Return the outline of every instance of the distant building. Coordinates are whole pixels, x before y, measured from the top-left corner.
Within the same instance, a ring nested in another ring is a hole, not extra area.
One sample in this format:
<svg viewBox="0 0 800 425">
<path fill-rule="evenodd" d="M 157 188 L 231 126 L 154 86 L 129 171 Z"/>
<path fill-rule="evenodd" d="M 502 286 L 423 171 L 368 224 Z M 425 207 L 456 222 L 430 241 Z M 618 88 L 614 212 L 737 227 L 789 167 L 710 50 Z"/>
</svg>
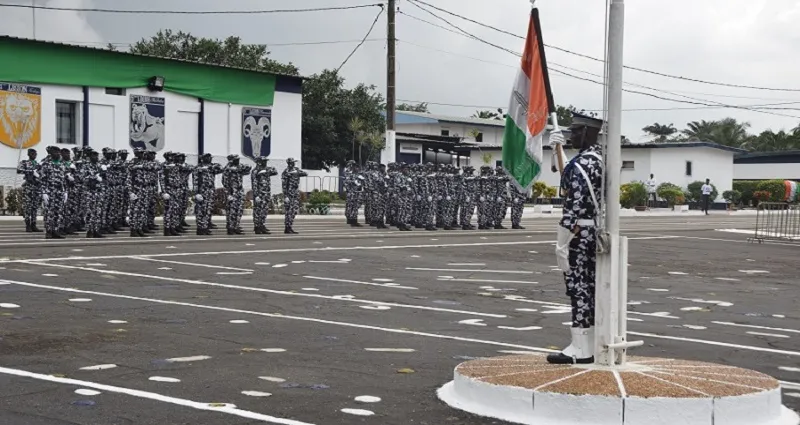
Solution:
<svg viewBox="0 0 800 425">
<path fill-rule="evenodd" d="M 800 180 L 800 151 L 796 150 L 792 151 L 766 152 L 752 152 L 737 154 L 734 160 L 734 180 L 763 180 L 770 179 L 793 180 Z"/>
<path fill-rule="evenodd" d="M 456 117 L 416 112 L 398 111 L 396 115 L 397 147 L 397 160 L 410 163 L 431 162 L 465 165 L 469 164 L 477 168 L 483 165 L 497 166 L 502 164 L 502 141 L 505 121 Z M 709 142 L 694 141 L 682 143 L 664 143 L 626 144 L 622 146 L 622 182 L 645 181 L 653 173 L 659 184 L 669 182 L 686 188 L 689 183 L 709 179 L 717 187 L 719 194 L 731 189 L 734 176 L 734 155 L 741 154 L 746 151 Z M 551 172 L 551 160 L 552 152 L 548 146 L 550 129 L 544 134 L 544 165 L 539 179 L 551 186 L 559 186 L 560 174 Z M 575 154 L 574 150 L 566 148 L 565 152 L 569 159 Z M 565 138 L 569 138 L 569 128 L 562 127 Z"/>
<path fill-rule="evenodd" d="M 297 77 L 139 55 L 86 47 L 0 36 L 0 186 L 18 186 L 21 182 L 15 172 L 18 160 L 26 157 L 25 151 L 31 147 L 39 150 L 39 159 L 45 158 L 45 146 L 57 145 L 63 148 L 90 146 L 97 150 L 106 147 L 131 151 L 135 146 L 159 152 L 173 151 L 187 153 L 187 162 L 194 163 L 199 154 L 212 153 L 215 161 L 224 163 L 228 154 L 239 154 L 246 164 L 259 155 L 268 156 L 279 170 L 285 167 L 285 158 L 301 159 L 302 78 Z M 280 192 L 280 179 L 273 179 L 273 192 Z"/>
</svg>

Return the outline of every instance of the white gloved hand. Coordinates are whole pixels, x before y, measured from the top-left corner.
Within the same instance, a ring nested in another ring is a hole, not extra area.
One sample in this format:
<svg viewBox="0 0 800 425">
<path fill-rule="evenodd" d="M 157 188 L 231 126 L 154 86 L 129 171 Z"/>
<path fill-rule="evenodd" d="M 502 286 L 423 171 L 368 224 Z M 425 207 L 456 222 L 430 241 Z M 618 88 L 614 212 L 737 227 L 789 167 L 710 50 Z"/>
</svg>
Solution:
<svg viewBox="0 0 800 425">
<path fill-rule="evenodd" d="M 63 202 L 66 203 L 67 203 L 68 198 L 68 194 L 66 193 L 64 193 L 63 196 Z"/>
<path fill-rule="evenodd" d="M 167 201 L 170 200 L 171 197 L 170 196 L 168 193 L 162 193 L 162 199 Z"/>
<path fill-rule="evenodd" d="M 451 201 L 453 199 L 449 196 L 447 196 L 446 199 L 447 201 Z"/>
<path fill-rule="evenodd" d="M 75 180 L 73 176 L 71 175 L 67 175 L 67 179 L 72 182 L 76 181 Z"/>
<path fill-rule="evenodd" d="M 47 194 L 43 194 L 42 197 L 44 204 L 48 204 L 49 202 L 49 196 Z"/>
<path fill-rule="evenodd" d="M 134 193 L 130 193 L 129 198 L 132 201 L 134 201 L 138 199 L 138 198 Z"/>
<path fill-rule="evenodd" d="M 561 131 L 551 132 L 549 139 L 549 145 L 554 146 L 558 144 L 564 144 L 565 140 L 563 135 Z"/>
<path fill-rule="evenodd" d="M 441 200 L 444 198 L 442 196 L 437 196 L 439 197 L 436 199 Z"/>
<path fill-rule="evenodd" d="M 257 173 L 259 175 L 266 174 L 267 172 L 266 170 L 262 170 Z"/>
<path fill-rule="evenodd" d="M 106 171 L 108 170 L 108 166 L 104 164 L 102 165 L 101 166 L 101 170 Z"/>
<path fill-rule="evenodd" d="M 38 171 L 33 171 L 33 174 L 35 178 L 40 178 L 40 173 L 39 175 Z"/>
<path fill-rule="evenodd" d="M 471 198 L 470 197 L 466 197 L 465 199 L 465 203 L 466 201 L 467 203 L 471 201 Z"/>
<path fill-rule="evenodd" d="M 255 200 L 256 203 L 260 203 L 262 199 L 260 198 L 262 197 L 256 197 Z"/>
<path fill-rule="evenodd" d="M 429 196 L 428 198 L 427 196 L 427 201 L 430 202 L 433 200 L 431 196 Z"/>
<path fill-rule="evenodd" d="M 229 202 L 233 202 L 235 198 L 233 195 L 229 195 L 227 198 L 227 199 Z"/>
<path fill-rule="evenodd" d="M 202 202 L 204 201 L 204 197 L 202 195 L 198 194 L 195 195 L 195 200 L 198 202 Z"/>
<path fill-rule="evenodd" d="M 479 198 L 481 202 L 485 202 L 485 197 L 482 196 Z"/>
<path fill-rule="evenodd" d="M 557 233 L 557 240 L 555 250 L 558 265 L 561 270 L 565 272 L 569 271 L 569 245 L 574 236 L 574 234 L 569 230 L 561 226 L 558 226 Z"/>
<path fill-rule="evenodd" d="M 291 200 L 287 197 L 285 197 L 284 200 L 285 203 L 289 203 L 290 201 Z"/>
<path fill-rule="evenodd" d="M 98 174 L 99 175 L 95 175 L 97 176 L 95 177 L 98 182 L 102 182 L 103 181 L 102 177 Z"/>
<path fill-rule="evenodd" d="M 76 168 L 75 164 L 73 163 L 71 163 L 69 168 L 75 170 Z"/>
<path fill-rule="evenodd" d="M 422 197 L 421 196 L 417 196 L 416 199 L 417 201 L 421 201 L 422 199 Z"/>
<path fill-rule="evenodd" d="M 502 197 L 497 197 L 497 201 L 500 202 L 503 200 Z"/>
</svg>

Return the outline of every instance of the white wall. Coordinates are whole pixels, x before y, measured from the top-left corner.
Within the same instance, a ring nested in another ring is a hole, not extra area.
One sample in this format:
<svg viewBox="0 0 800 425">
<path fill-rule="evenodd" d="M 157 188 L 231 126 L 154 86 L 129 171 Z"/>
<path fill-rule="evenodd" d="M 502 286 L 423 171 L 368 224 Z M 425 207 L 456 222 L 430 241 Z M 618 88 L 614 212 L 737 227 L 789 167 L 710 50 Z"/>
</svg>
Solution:
<svg viewBox="0 0 800 425">
<path fill-rule="evenodd" d="M 794 180 L 800 178 L 800 164 L 796 163 L 762 163 L 758 164 L 734 164 L 734 179 L 739 180 L 762 180 L 771 179 Z"/>
<path fill-rule="evenodd" d="M 702 147 L 693 147 L 689 148 L 654 148 L 622 149 L 622 161 L 634 161 L 634 170 L 621 170 L 621 182 L 646 181 L 651 173 L 655 175 L 658 184 L 669 182 L 685 188 L 693 181 L 709 179 L 717 187 L 720 199 L 723 192 L 732 189 L 733 171 L 733 152 L 723 151 L 718 149 Z M 542 171 L 538 180 L 545 182 L 549 186 L 558 187 L 560 183 L 560 174 L 551 172 L 551 150 L 545 150 Z M 471 154 L 472 165 L 478 170 L 484 164 L 482 155 L 489 152 L 492 156 L 491 167 L 495 165 L 497 160 L 502 160 L 502 150 L 473 150 Z M 685 163 L 688 159 L 693 162 L 693 176 L 685 176 Z M 569 161 L 577 151 L 568 149 L 565 153 Z"/>
<path fill-rule="evenodd" d="M 502 139 L 504 128 L 498 127 L 468 124 L 450 123 L 420 123 L 402 124 L 398 123 L 396 126 L 396 132 L 432 135 L 441 135 L 441 131 L 445 129 L 449 130 L 449 135 L 463 137 L 465 141 L 475 142 L 475 139 L 469 135 L 469 132 L 474 129 L 483 133 L 483 143 L 490 144 L 502 144 Z"/>
<path fill-rule="evenodd" d="M 131 150 L 129 143 L 130 94 L 154 95 L 165 98 L 165 150 L 187 153 L 187 162 L 196 163 L 198 151 L 198 124 L 200 103 L 196 98 L 165 92 L 155 94 L 144 88 L 127 90 L 123 96 L 105 94 L 105 88 L 89 88 L 89 145 L 97 150 L 108 147 Z M 302 96 L 296 93 L 276 92 L 272 109 L 272 135 L 270 165 L 282 172 L 286 167 L 286 158 L 293 157 L 301 165 Z M 205 102 L 204 151 L 213 155 L 215 162 L 226 163 L 226 155 L 233 153 L 241 155 L 241 114 L 243 105 L 233 105 L 210 102 Z M 42 90 L 41 142 L 35 146 L 41 159 L 46 156 L 45 147 L 54 144 L 56 129 L 55 100 L 65 100 L 77 102 L 77 146 L 82 146 L 82 113 L 83 91 L 82 87 L 53 86 L 43 85 Z M 18 187 L 22 182 L 15 171 L 20 155 L 24 160 L 27 154 L 0 144 L 0 186 Z M 281 193 L 280 178 L 273 178 L 273 193 Z M 246 188 L 250 188 L 250 178 L 244 180 Z M 252 164 L 249 159 L 243 158 L 241 162 Z M 76 145 L 58 145 L 69 148 Z M 157 156 L 160 161 L 162 152 Z"/>
</svg>

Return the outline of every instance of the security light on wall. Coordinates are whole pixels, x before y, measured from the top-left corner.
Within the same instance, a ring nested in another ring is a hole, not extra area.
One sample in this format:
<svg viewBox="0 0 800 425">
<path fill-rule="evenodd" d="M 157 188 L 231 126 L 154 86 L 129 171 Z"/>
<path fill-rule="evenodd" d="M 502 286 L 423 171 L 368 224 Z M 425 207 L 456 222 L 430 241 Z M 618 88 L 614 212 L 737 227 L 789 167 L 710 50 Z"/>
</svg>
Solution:
<svg viewBox="0 0 800 425">
<path fill-rule="evenodd" d="M 158 76 L 154 76 L 149 79 L 148 88 L 152 91 L 163 91 L 164 87 L 164 77 Z"/>
</svg>

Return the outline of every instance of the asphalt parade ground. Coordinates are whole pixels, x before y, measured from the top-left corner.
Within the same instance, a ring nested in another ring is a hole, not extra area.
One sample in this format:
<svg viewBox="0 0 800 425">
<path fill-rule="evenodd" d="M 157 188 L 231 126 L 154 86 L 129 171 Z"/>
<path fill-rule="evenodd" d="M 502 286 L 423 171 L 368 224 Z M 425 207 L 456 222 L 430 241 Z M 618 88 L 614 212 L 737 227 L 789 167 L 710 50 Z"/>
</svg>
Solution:
<svg viewBox="0 0 800 425">
<path fill-rule="evenodd" d="M 245 235 L 159 237 L 132 239 L 123 233 L 100 240 L 69 239 L 46 242 L 42 234 L 26 234 L 22 222 L 0 221 L 0 423 L 13 425 L 344 424 L 501 424 L 452 409 L 436 399 L 436 390 L 451 379 L 454 366 L 468 359 L 522 352 L 543 355 L 568 343 L 569 310 L 553 249 L 556 218 L 524 219 L 525 230 L 406 232 L 368 228 L 351 229 L 338 217 L 314 220 L 299 218 L 295 226 L 300 235 L 283 235 L 281 221 L 270 219 L 271 236 L 254 235 L 249 221 L 244 221 Z M 736 217 L 721 213 L 707 216 L 624 218 L 623 233 L 630 237 L 629 338 L 644 340 L 644 346 L 631 350 L 632 354 L 706 361 L 758 370 L 782 380 L 785 406 L 800 411 L 800 284 L 797 271 L 800 246 L 790 243 L 748 244 L 745 231 L 754 227 L 755 217 Z"/>
</svg>

